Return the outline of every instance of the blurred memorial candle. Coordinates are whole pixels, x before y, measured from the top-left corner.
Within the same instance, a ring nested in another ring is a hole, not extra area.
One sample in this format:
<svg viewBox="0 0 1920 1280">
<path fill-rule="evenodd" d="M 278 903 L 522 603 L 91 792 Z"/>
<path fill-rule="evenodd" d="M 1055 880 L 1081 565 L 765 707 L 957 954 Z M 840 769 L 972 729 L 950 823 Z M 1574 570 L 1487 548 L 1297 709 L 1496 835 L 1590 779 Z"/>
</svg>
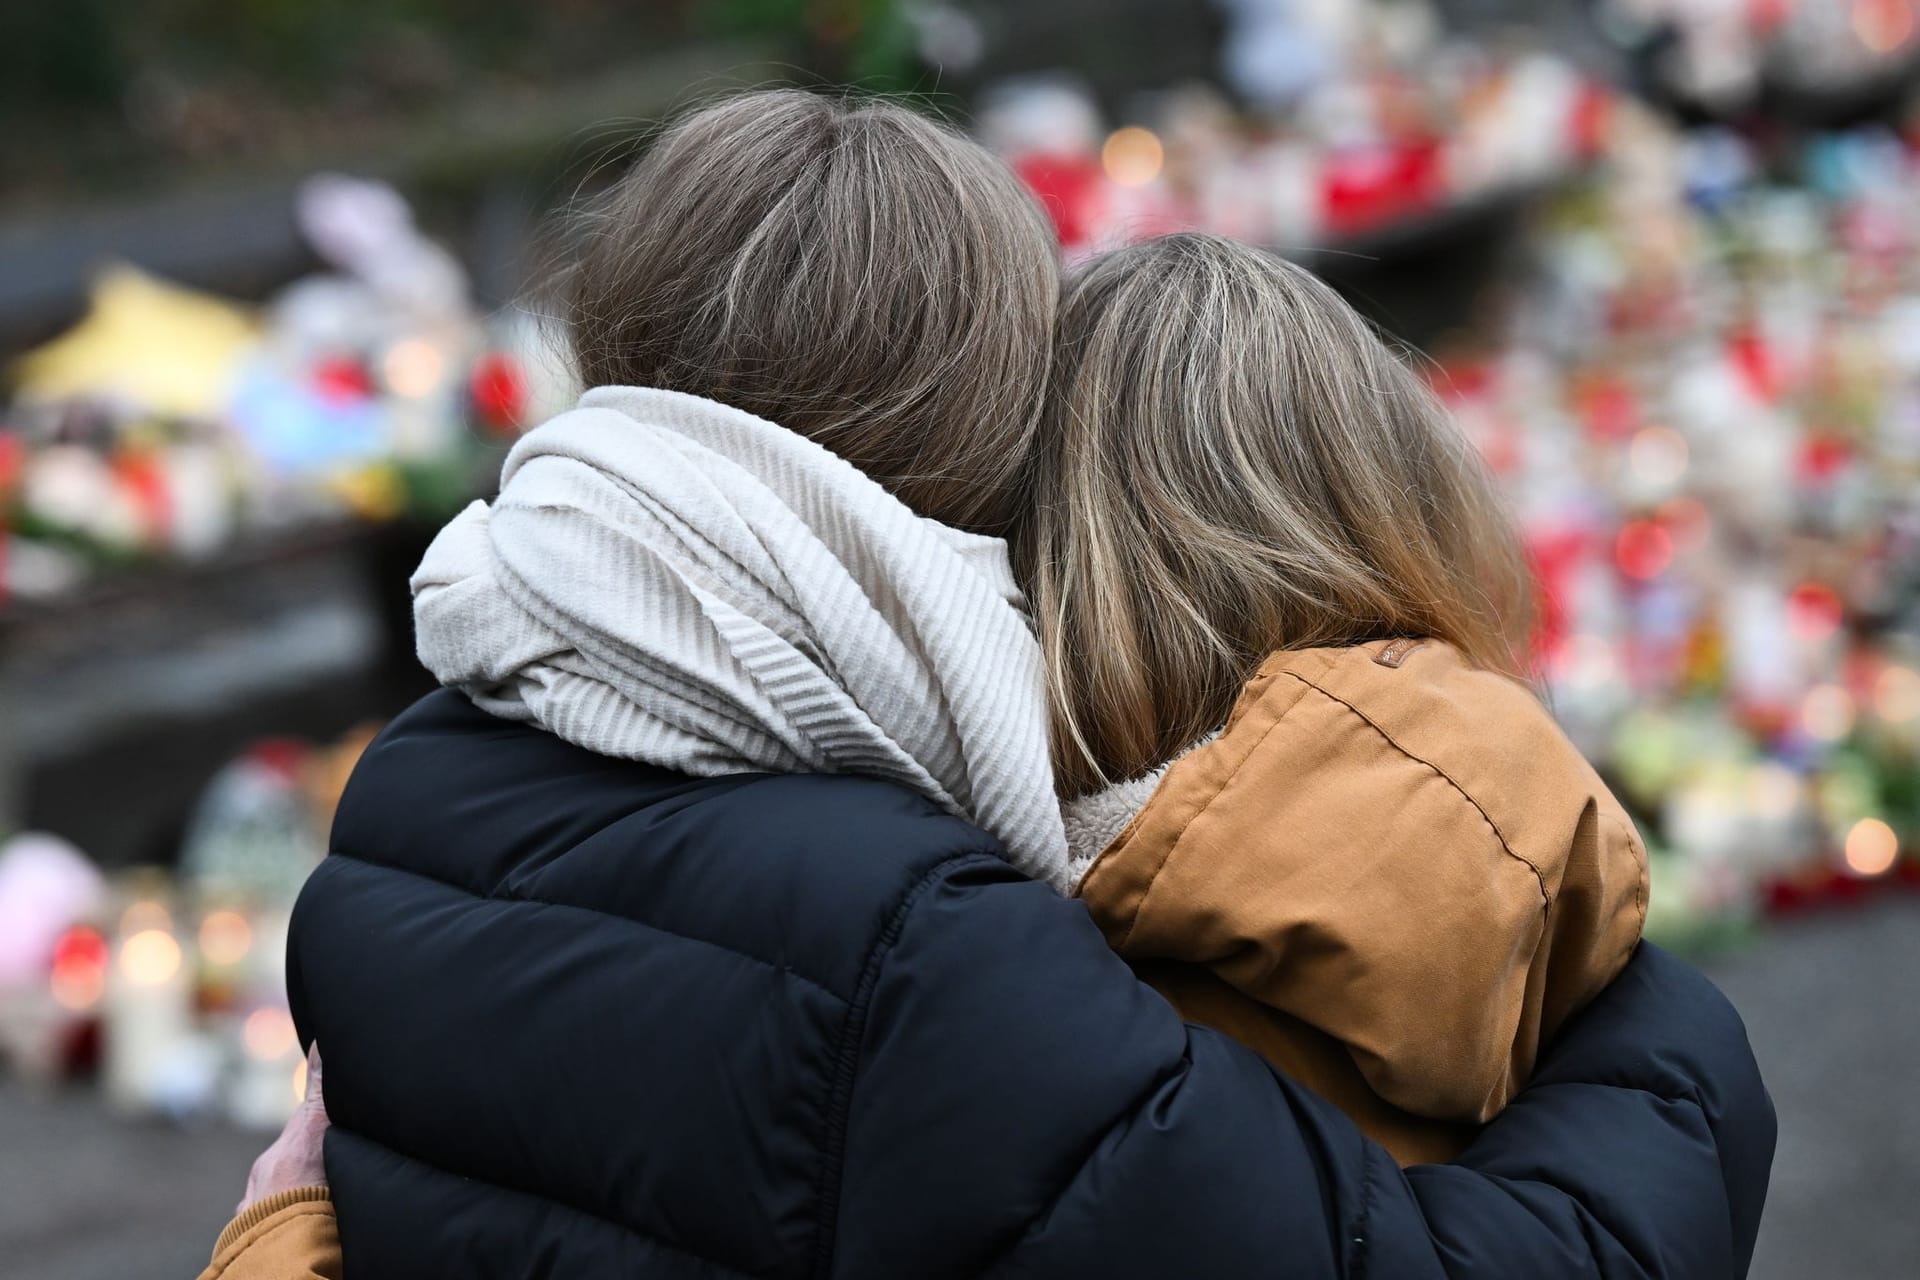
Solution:
<svg viewBox="0 0 1920 1280">
<path fill-rule="evenodd" d="M 234 962 L 243 977 L 245 1015 L 230 1023 L 234 1037 L 228 1057 L 232 1071 L 224 1104 L 229 1118 L 243 1126 L 265 1130 L 281 1126 L 304 1094 L 305 1061 L 285 999 L 284 961 L 290 912 L 284 908 L 254 912 L 248 920 L 248 947 Z M 224 920 L 220 928 L 230 931 L 233 922 Z M 213 913 L 208 920 L 236 913 Z"/>
<path fill-rule="evenodd" d="M 285 1008 L 275 1002 L 252 1009 L 240 1024 L 241 1055 L 227 1100 L 228 1115 L 239 1125 L 266 1130 L 282 1125 L 303 1095 L 305 1066 L 292 1017 Z"/>
<path fill-rule="evenodd" d="M 137 880 L 120 918 L 107 977 L 103 1024 L 103 1086 L 110 1104 L 124 1111 L 146 1110 L 158 1100 L 171 1062 L 191 1039 L 191 997 L 189 967 L 157 878 Z"/>
</svg>

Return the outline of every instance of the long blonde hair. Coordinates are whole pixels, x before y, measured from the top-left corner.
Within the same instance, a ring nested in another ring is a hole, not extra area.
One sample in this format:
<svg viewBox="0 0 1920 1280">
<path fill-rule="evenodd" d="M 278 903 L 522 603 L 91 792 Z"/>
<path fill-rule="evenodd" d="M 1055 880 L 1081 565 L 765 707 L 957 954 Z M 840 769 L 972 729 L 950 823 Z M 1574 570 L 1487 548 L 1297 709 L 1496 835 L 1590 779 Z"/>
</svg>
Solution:
<svg viewBox="0 0 1920 1280">
<path fill-rule="evenodd" d="M 660 387 L 705 396 L 770 419 L 835 451 L 922 515 L 978 532 L 1003 532 L 1015 514 L 1040 419 L 1059 292 L 1058 249 L 1045 215 L 1010 170 L 968 138 L 894 103 L 783 89 L 743 93 L 697 110 L 666 129 L 621 181 L 587 213 L 583 246 L 564 284 L 568 324 L 583 382 Z"/>
<path fill-rule="evenodd" d="M 1214 237 L 1181 233 L 1123 249 L 1096 261 L 1068 286 L 1058 325 L 1049 422 L 1035 467 L 1033 502 L 1015 538 L 1016 555 L 1038 619 L 1049 676 L 1057 786 L 1069 798 L 1154 769 L 1223 723 L 1244 683 L 1271 652 L 1400 636 L 1440 637 L 1486 668 L 1522 674 L 1532 613 L 1530 583 L 1516 530 L 1477 453 L 1432 392 L 1344 301 L 1308 272 L 1269 254 Z"/>
</svg>

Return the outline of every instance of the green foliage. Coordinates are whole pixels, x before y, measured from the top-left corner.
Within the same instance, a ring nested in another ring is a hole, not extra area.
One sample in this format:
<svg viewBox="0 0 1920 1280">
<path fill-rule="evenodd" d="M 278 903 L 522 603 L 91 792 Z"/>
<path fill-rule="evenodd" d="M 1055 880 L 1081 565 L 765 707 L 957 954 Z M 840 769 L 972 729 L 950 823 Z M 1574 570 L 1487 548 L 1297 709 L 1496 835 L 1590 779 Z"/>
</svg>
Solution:
<svg viewBox="0 0 1920 1280">
<path fill-rule="evenodd" d="M 709 30 L 721 35 L 772 38 L 793 47 L 808 72 L 828 82 L 856 87 L 871 92 L 901 93 L 916 90 L 918 66 L 913 27 L 900 0 L 705 0 L 699 12 Z"/>
<path fill-rule="evenodd" d="M 70 0 L 64 4 L 0 4 L 0 106 L 19 107 L 42 104 L 58 109 L 87 110 L 115 102 L 127 72 L 109 0 Z"/>
<path fill-rule="evenodd" d="M 547 0 L 539 4 L 476 4 L 468 0 L 143 0 L 138 4 L 101 0 L 64 0 L 58 4 L 0 4 L 0 106 L 118 114 L 129 88 L 144 74 L 159 73 L 191 83 L 254 82 L 293 102 L 322 93 L 377 93 L 379 80 L 406 79 L 411 65 L 435 59 L 453 68 L 562 72 L 571 60 L 634 55 L 680 33 L 686 0 L 635 5 L 625 0 Z"/>
</svg>

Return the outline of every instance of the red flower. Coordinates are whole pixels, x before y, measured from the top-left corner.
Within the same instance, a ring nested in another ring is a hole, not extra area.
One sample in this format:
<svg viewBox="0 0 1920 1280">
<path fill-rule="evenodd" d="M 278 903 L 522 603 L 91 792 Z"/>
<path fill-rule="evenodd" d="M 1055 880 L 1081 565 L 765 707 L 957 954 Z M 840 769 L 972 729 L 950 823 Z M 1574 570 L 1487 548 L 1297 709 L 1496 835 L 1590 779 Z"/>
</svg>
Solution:
<svg viewBox="0 0 1920 1280">
<path fill-rule="evenodd" d="M 474 365 L 470 375 L 469 392 L 475 413 L 488 428 L 499 433 L 507 433 L 519 427 L 526 418 L 528 393 L 526 376 L 518 363 L 503 353 L 494 352 L 482 356 Z"/>
</svg>

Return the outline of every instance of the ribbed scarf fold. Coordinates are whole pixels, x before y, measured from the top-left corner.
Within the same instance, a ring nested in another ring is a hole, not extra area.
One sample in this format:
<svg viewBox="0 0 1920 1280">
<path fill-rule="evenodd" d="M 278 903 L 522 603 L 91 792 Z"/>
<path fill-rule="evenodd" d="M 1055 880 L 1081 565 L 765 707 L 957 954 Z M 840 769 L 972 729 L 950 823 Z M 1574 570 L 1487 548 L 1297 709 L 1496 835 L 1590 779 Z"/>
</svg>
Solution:
<svg viewBox="0 0 1920 1280">
<path fill-rule="evenodd" d="M 419 657 L 427 669 L 492 714 L 536 724 L 586 749 L 706 777 L 742 771 L 851 773 L 903 782 L 1000 838 L 1017 868 L 1064 889 L 1067 847 L 1047 756 L 1041 659 L 1001 540 L 961 532 L 919 516 L 830 451 L 774 424 L 710 400 L 662 390 L 614 387 L 591 390 L 574 409 L 528 432 L 510 452 L 495 503 L 472 503 L 437 536 L 412 580 Z"/>
</svg>

